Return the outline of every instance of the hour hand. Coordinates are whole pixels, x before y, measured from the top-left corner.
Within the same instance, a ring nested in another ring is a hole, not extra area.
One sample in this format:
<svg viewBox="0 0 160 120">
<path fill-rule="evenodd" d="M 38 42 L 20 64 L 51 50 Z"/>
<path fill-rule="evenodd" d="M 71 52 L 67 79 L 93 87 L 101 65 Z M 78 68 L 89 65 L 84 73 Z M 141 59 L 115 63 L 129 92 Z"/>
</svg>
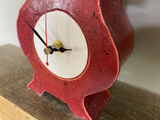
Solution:
<svg viewBox="0 0 160 120">
<path fill-rule="evenodd" d="M 54 47 L 55 46 L 48 46 L 48 48 L 46 48 L 45 47 L 44 52 L 46 55 L 53 54 L 53 52 L 58 52 L 62 53 L 66 51 L 71 51 L 73 49 L 68 49 L 61 47 L 59 49 Z"/>
<path fill-rule="evenodd" d="M 59 51 L 62 53 L 66 51 L 71 51 L 73 49 L 68 49 L 61 47 L 60 46 Z"/>
<path fill-rule="evenodd" d="M 46 47 L 46 44 L 42 38 L 36 30 L 26 21 L 26 22 L 32 30 L 41 41 Z"/>
</svg>

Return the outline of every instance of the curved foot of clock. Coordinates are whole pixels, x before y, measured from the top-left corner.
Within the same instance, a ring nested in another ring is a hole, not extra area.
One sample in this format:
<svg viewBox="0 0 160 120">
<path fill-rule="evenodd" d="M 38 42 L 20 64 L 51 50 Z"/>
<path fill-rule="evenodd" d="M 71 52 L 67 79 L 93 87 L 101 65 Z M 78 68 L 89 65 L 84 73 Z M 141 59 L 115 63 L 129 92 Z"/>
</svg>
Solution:
<svg viewBox="0 0 160 120">
<path fill-rule="evenodd" d="M 38 79 L 34 79 L 27 85 L 28 89 L 30 89 L 35 92 L 41 95 L 45 92 L 42 86 L 41 85 L 40 81 Z"/>
<path fill-rule="evenodd" d="M 74 115 L 78 116 L 79 117 L 83 120 L 97 120 L 101 112 L 105 106 L 109 99 L 111 95 L 109 91 L 110 90 L 107 90 L 100 92 L 84 97 L 84 100 L 83 98 L 78 100 L 79 101 L 74 101 L 74 103 L 72 102 L 69 106 Z"/>
</svg>

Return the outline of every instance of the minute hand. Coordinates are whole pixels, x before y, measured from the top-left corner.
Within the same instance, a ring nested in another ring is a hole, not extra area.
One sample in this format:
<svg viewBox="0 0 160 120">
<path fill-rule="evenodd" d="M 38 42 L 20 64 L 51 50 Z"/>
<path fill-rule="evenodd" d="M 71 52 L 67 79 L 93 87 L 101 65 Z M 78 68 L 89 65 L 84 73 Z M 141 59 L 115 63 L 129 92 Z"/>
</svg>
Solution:
<svg viewBox="0 0 160 120">
<path fill-rule="evenodd" d="M 42 42 L 46 47 L 46 44 L 42 38 L 34 28 L 26 21 L 26 22 L 33 31 Z"/>
</svg>

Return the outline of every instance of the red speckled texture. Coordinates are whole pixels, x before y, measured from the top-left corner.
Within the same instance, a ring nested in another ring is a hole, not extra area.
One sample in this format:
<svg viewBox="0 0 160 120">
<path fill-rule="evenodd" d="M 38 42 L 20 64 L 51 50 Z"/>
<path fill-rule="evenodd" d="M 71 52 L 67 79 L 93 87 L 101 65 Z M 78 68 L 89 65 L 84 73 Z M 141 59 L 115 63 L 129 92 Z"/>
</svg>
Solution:
<svg viewBox="0 0 160 120">
<path fill-rule="evenodd" d="M 108 88 L 113 84 L 117 77 L 121 66 L 124 62 L 130 55 L 132 51 L 133 47 L 133 32 L 130 25 L 128 20 L 124 12 L 121 0 L 26 0 L 19 13 L 17 21 L 17 29 L 19 41 L 22 49 L 24 53 L 30 62 L 32 66 L 34 72 L 34 76 L 32 81 L 28 84 L 28 88 L 40 94 L 42 94 L 46 91 L 50 93 L 64 102 L 67 103 L 73 113 L 74 114 L 84 120 L 96 120 L 109 99 L 110 95 Z M 40 60 L 36 52 L 33 40 L 33 32 L 26 23 L 27 20 L 34 28 L 39 19 L 45 12 L 45 5 L 47 5 L 47 12 L 58 10 L 63 11 L 69 14 L 77 23 L 80 27 L 86 39 L 88 48 L 88 60 L 87 65 L 84 71 L 78 77 L 71 79 L 67 79 L 61 78 L 55 75 L 48 70 L 43 64 Z"/>
<path fill-rule="evenodd" d="M 102 11 L 105 21 L 105 22 L 109 29 L 111 33 L 115 43 L 119 52 L 121 65 L 126 61 L 132 52 L 134 43 L 134 37 L 133 33 L 132 28 L 123 8 L 123 0 L 101 0 Z"/>
</svg>

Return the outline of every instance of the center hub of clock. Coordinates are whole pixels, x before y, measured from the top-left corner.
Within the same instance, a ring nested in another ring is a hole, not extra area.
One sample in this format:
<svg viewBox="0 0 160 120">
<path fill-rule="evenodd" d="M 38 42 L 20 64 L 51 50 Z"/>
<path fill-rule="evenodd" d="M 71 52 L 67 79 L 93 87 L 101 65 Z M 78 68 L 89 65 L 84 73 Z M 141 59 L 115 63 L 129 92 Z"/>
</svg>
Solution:
<svg viewBox="0 0 160 120">
<path fill-rule="evenodd" d="M 52 43 L 54 44 L 52 45 L 47 46 L 44 50 L 44 52 L 46 55 L 53 54 L 53 52 L 62 53 L 64 53 L 66 51 L 70 51 L 73 49 L 68 49 L 64 48 L 62 42 L 58 40 L 56 40 Z"/>
<path fill-rule="evenodd" d="M 58 50 L 58 48 L 63 47 L 63 45 L 61 41 L 57 40 L 56 39 L 53 43 L 53 47 L 54 45 Z"/>
<path fill-rule="evenodd" d="M 58 49 L 62 47 L 63 48 L 64 47 L 61 41 L 57 40 L 56 39 L 53 43 L 53 46 Z M 61 53 L 63 52 L 57 51 L 55 52 L 60 53 Z"/>
</svg>

